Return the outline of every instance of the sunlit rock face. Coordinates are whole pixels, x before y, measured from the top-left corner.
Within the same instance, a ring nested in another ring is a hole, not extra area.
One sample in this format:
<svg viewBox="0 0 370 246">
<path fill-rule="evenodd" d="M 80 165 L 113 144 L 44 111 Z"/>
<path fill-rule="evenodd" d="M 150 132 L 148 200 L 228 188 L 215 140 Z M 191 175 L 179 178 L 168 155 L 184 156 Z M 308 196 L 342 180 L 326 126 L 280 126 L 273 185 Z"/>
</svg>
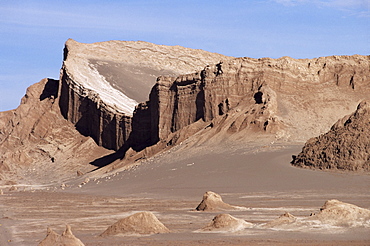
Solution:
<svg viewBox="0 0 370 246">
<path fill-rule="evenodd" d="M 294 157 L 292 164 L 296 166 L 321 169 L 332 170 L 363 171 L 370 171 L 370 102 L 365 100 L 360 103 L 354 113 L 344 117 L 335 123 L 330 130 L 326 133 L 307 141 L 302 151 L 298 156 Z"/>
<path fill-rule="evenodd" d="M 150 112 L 150 118 L 147 133 L 154 142 L 165 139 L 171 134 L 198 121 L 211 122 L 215 132 L 237 133 L 246 130 L 250 132 L 271 133 L 277 137 L 293 141 L 305 141 L 309 138 L 327 131 L 336 120 L 351 112 L 361 99 L 369 98 L 370 81 L 369 56 L 355 56 L 336 56 L 313 59 L 294 59 L 287 57 L 276 59 L 265 58 L 261 59 L 243 58 L 230 59 L 226 61 L 211 65 L 195 73 L 173 77 L 160 77 L 151 92 L 149 102 L 142 106 L 143 110 Z"/>
</svg>

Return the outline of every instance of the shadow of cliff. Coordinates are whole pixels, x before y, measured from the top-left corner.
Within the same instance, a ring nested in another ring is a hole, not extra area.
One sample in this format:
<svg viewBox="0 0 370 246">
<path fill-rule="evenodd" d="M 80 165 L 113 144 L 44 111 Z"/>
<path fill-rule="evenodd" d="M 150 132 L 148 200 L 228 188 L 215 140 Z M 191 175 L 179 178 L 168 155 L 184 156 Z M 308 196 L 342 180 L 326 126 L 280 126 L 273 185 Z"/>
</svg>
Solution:
<svg viewBox="0 0 370 246">
<path fill-rule="evenodd" d="M 60 80 L 48 79 L 43 90 L 39 98 L 40 100 L 41 101 L 42 101 L 47 98 L 52 98 L 56 99 L 58 97 L 59 81 Z"/>
<path fill-rule="evenodd" d="M 126 153 L 130 148 L 136 152 L 139 152 L 157 143 L 151 142 L 148 140 L 143 143 L 139 144 L 136 143 L 132 141 L 134 134 L 131 133 L 129 138 L 125 143 L 120 149 L 113 153 L 99 158 L 89 163 L 90 164 L 97 167 L 97 168 L 91 171 L 92 172 L 108 165 L 118 160 L 122 160 L 126 157 Z"/>
<path fill-rule="evenodd" d="M 124 144 L 120 149 L 113 153 L 99 158 L 98 158 L 88 164 L 98 167 L 90 172 L 97 170 L 110 164 L 117 160 L 121 160 L 124 159 L 126 153 L 129 148 L 129 146 L 128 144 Z"/>
</svg>

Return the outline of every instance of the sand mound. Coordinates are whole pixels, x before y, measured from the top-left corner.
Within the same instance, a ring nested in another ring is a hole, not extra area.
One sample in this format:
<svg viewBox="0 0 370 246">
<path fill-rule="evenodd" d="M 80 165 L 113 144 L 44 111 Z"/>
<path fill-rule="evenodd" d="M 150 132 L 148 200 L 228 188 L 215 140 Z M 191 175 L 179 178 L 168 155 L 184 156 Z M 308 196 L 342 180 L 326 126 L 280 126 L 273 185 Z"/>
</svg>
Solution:
<svg viewBox="0 0 370 246">
<path fill-rule="evenodd" d="M 196 210 L 199 211 L 203 211 L 222 210 L 230 210 L 241 209 L 242 207 L 233 206 L 228 204 L 224 202 L 223 201 L 220 195 L 211 191 L 207 191 L 203 196 L 203 198 L 201 202 L 197 207 Z"/>
<path fill-rule="evenodd" d="M 109 236 L 119 234 L 150 234 L 167 233 L 171 231 L 159 221 L 153 213 L 149 212 L 139 212 L 127 217 L 120 220 L 115 223 L 107 228 L 107 230 L 102 233 L 101 236 Z"/>
<path fill-rule="evenodd" d="M 284 225 L 288 225 L 296 222 L 296 217 L 291 214 L 287 212 L 286 213 L 280 216 L 280 217 L 265 224 L 264 227 L 271 228 L 280 226 Z"/>
<path fill-rule="evenodd" d="M 46 238 L 41 241 L 38 245 L 39 246 L 84 246 L 84 245 L 79 239 L 74 236 L 69 225 L 67 225 L 65 231 L 60 235 L 56 233 L 50 228 L 47 229 L 47 234 Z"/>
<path fill-rule="evenodd" d="M 370 226 L 370 210 L 362 208 L 352 204 L 346 203 L 336 200 L 327 200 L 323 206 L 320 210 L 320 213 L 314 216 L 315 219 L 319 219 L 321 222 L 333 225 L 340 226 L 349 226 L 353 227 L 362 226 Z"/>
<path fill-rule="evenodd" d="M 219 214 L 213 218 L 212 222 L 205 227 L 200 230 L 203 231 L 222 231 L 233 232 L 237 231 L 242 230 L 245 228 L 249 228 L 253 226 L 252 224 L 241 219 L 238 219 L 234 217 L 229 214 Z"/>
</svg>

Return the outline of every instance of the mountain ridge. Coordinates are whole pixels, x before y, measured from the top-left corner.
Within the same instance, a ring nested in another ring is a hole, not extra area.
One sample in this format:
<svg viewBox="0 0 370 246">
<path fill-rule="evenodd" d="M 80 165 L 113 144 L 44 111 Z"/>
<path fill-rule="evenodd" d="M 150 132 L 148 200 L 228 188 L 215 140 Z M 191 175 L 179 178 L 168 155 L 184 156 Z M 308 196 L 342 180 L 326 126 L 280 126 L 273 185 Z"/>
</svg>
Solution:
<svg viewBox="0 0 370 246">
<path fill-rule="evenodd" d="M 84 86 L 84 82 L 77 81 L 73 74 L 74 64 L 82 71 L 94 70 L 91 76 L 104 70 L 104 79 L 114 78 L 110 81 L 112 90 L 119 91 L 112 86 L 120 76 L 119 70 L 128 64 L 117 62 L 116 52 L 109 63 L 109 48 L 116 42 L 98 43 L 86 46 L 95 48 L 100 45 L 99 52 L 88 57 L 82 57 L 83 62 L 79 63 L 78 47 L 85 46 L 70 39 L 66 44 L 64 60 L 59 81 L 46 79 L 30 87 L 20 105 L 17 109 L 0 113 L 0 144 L 2 152 L 0 169 L 3 170 L 2 181 L 6 182 L 14 177 L 28 176 L 21 170 L 24 165 L 29 166 L 29 170 L 40 168 L 41 172 L 50 173 L 57 164 L 59 171 L 48 180 L 72 177 L 78 169 L 87 172 L 114 163 L 105 170 L 110 170 L 127 164 L 131 164 L 177 146 L 187 139 L 199 144 L 215 144 L 233 140 L 253 141 L 257 139 L 270 143 L 275 141 L 304 143 L 309 138 L 325 133 L 340 118 L 353 112 L 357 104 L 364 99 L 369 100 L 370 74 L 370 56 L 335 56 L 310 59 L 296 59 L 284 57 L 278 59 L 266 58 L 255 59 L 246 57 L 233 58 L 197 50 L 193 58 L 197 61 L 193 67 L 194 71 L 182 75 L 175 71 L 159 76 L 156 81 L 149 82 L 152 86 L 147 101 L 136 104 L 132 116 L 120 111 L 113 105 L 101 98 L 99 92 Z M 123 73 L 122 78 L 128 78 L 135 73 L 141 79 L 154 78 L 152 69 L 129 66 Z M 208 55 L 212 58 L 208 65 L 197 65 L 199 61 L 194 58 L 200 51 L 202 57 L 201 62 L 206 63 Z M 32 174 L 23 182 L 32 182 Z M 37 180 L 42 180 L 42 173 L 37 173 Z M 44 133 L 35 135 L 36 130 Z M 142 90 L 140 94 L 145 94 L 147 90 Z M 130 76 L 124 75 L 129 70 Z M 144 42 L 139 45 L 149 45 Z M 177 64 L 172 64 L 175 70 Z M 176 51 L 182 47 L 176 47 Z"/>
</svg>

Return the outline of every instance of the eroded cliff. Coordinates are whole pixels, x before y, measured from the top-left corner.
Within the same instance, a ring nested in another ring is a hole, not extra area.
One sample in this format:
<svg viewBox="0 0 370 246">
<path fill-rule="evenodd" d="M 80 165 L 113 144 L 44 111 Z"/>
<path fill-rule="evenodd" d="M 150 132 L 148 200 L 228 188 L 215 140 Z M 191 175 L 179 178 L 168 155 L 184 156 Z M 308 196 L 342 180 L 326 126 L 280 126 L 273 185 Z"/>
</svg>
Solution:
<svg viewBox="0 0 370 246">
<path fill-rule="evenodd" d="M 0 122 L 0 168 L 5 175 L 2 180 L 9 179 L 13 174 L 31 178 L 33 170 L 47 173 L 52 180 L 71 175 L 70 170 L 91 170 L 94 166 L 101 167 L 114 162 L 110 169 L 152 156 L 179 144 L 189 138 L 200 144 L 207 142 L 215 144 L 234 139 L 246 141 L 264 137 L 264 141 L 283 141 L 302 142 L 328 131 L 333 123 L 352 112 L 358 103 L 364 99 L 370 100 L 370 56 L 337 56 L 298 60 L 287 57 L 276 59 L 229 58 L 216 54 L 176 47 L 158 46 L 143 42 L 108 42 L 88 45 L 69 40 L 66 44 L 64 61 L 59 81 L 45 80 L 29 88 L 19 108 L 15 110 L 1 113 Z M 170 76 L 161 76 L 150 82 L 151 88 L 148 101 L 139 103 L 128 96 L 133 94 L 127 90 L 119 90 L 118 82 L 122 77 L 123 85 L 142 95 L 136 83 L 166 73 Z M 352 169 L 367 169 L 355 162 Z M 63 175 L 51 172 L 58 169 L 62 173 L 69 168 Z M 135 75 L 139 75 L 135 80 L 129 80 Z M 329 163 L 326 159 L 322 157 L 322 162 Z M 23 170 L 24 165 L 31 167 Z M 182 76 L 177 74 L 186 71 Z M 116 153 L 106 149 L 114 149 Z"/>
<path fill-rule="evenodd" d="M 212 122 L 213 134 L 220 132 L 225 134 L 236 133 L 246 130 L 253 132 L 269 133 L 289 141 L 304 141 L 309 138 L 327 131 L 336 120 L 349 112 L 361 99 L 370 98 L 367 92 L 370 88 L 370 66 L 369 57 L 363 56 L 335 56 L 315 59 L 298 60 L 287 57 L 276 59 L 262 58 L 264 59 L 238 58 L 211 65 L 196 73 L 184 75 L 177 77 L 159 77 L 151 92 L 149 102 L 136 109 L 136 114 L 146 114 L 150 119 L 141 128 L 146 130 L 147 140 L 153 143 L 166 139 L 169 135 L 197 121 Z"/>
<path fill-rule="evenodd" d="M 82 44 L 70 39 L 66 43 L 64 51 L 64 61 L 61 71 L 61 97 L 59 105 L 63 116 L 75 125 L 79 132 L 86 136 L 91 136 L 99 145 L 109 149 L 117 150 L 125 144 L 132 130 L 131 125 L 132 114 L 139 101 L 146 101 L 151 87 L 154 85 L 156 77 L 160 75 L 177 75 L 183 73 L 189 73 L 228 57 L 218 54 L 176 46 L 169 46 L 157 45 L 145 42 L 113 41 L 89 44 Z"/>
</svg>

